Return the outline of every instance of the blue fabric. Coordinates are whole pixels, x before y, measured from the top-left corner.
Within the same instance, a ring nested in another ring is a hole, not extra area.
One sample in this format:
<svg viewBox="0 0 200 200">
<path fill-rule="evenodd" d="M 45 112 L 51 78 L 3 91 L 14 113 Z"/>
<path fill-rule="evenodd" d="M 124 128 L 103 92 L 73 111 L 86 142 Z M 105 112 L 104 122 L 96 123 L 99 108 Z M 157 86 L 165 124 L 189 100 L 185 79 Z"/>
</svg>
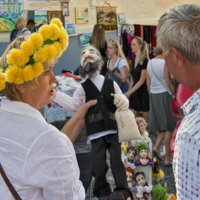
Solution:
<svg viewBox="0 0 200 200">
<path fill-rule="evenodd" d="M 10 42 L 12 42 L 16 37 L 18 30 L 19 29 L 15 29 L 11 32 L 10 37 Z"/>
<path fill-rule="evenodd" d="M 119 81 L 116 77 L 113 72 L 108 69 L 108 72 L 111 79 L 117 83 L 121 90 L 123 94 L 127 92 L 129 88 L 130 83 L 129 82 L 127 78 L 127 80 L 124 84 L 123 86 L 123 82 Z M 118 68 L 119 64 L 122 59 L 123 58 L 121 58 L 118 63 L 116 68 L 115 69 L 119 74 L 120 72 L 120 70 Z"/>
</svg>

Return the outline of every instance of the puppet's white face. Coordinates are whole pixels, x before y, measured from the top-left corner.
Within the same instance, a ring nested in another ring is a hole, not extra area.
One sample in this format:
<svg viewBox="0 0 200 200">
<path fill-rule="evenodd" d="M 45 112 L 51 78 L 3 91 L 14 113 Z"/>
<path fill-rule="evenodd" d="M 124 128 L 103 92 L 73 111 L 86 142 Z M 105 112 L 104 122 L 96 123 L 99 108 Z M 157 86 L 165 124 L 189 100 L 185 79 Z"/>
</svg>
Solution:
<svg viewBox="0 0 200 200">
<path fill-rule="evenodd" d="M 140 157 L 144 159 L 147 157 L 147 150 L 143 149 L 140 151 Z"/>
<path fill-rule="evenodd" d="M 139 186 L 144 186 L 146 182 L 144 176 L 140 174 L 140 176 L 139 174 L 136 178 L 136 180 Z"/>
<path fill-rule="evenodd" d="M 127 181 L 132 181 L 133 179 L 133 174 L 127 171 L 126 170 Z"/>
<path fill-rule="evenodd" d="M 141 122 L 139 125 L 139 131 L 142 133 L 146 130 L 145 125 Z"/>
<path fill-rule="evenodd" d="M 133 160 L 135 157 L 135 151 L 131 149 L 127 152 L 127 157 L 131 160 Z"/>
<path fill-rule="evenodd" d="M 93 63 L 98 59 L 100 59 L 100 58 L 97 54 L 96 50 L 94 48 L 90 47 L 90 48 L 84 50 L 81 55 L 81 66 L 84 67 L 88 62 Z"/>
</svg>

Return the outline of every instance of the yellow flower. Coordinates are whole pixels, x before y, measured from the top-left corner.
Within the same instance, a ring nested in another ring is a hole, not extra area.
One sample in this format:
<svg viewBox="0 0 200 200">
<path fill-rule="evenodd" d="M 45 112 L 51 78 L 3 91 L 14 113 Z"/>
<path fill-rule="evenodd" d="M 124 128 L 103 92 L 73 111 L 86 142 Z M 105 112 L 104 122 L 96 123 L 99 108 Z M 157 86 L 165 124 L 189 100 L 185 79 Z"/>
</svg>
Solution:
<svg viewBox="0 0 200 200">
<path fill-rule="evenodd" d="M 53 23 L 58 25 L 59 28 L 62 28 L 63 26 L 61 21 L 57 18 L 53 18 L 50 23 L 51 25 Z"/>
<path fill-rule="evenodd" d="M 35 73 L 35 77 L 39 76 L 43 71 L 44 69 L 43 68 L 43 64 L 41 63 L 35 63 L 33 67 L 33 69 Z"/>
<path fill-rule="evenodd" d="M 61 34 L 60 32 L 60 28 L 55 24 L 50 24 L 50 26 L 52 30 L 52 39 L 55 40 L 59 38 Z"/>
<path fill-rule="evenodd" d="M 53 45 L 46 45 L 46 46 L 48 50 L 48 56 L 47 61 L 51 61 L 54 57 L 57 57 L 57 50 L 55 46 Z"/>
<path fill-rule="evenodd" d="M 33 69 L 32 65 L 27 65 L 29 66 L 25 66 L 27 67 L 23 69 L 23 76 L 25 81 L 29 81 L 33 79 L 35 76 L 35 71 Z"/>
<path fill-rule="evenodd" d="M 30 40 L 35 47 L 38 48 L 42 46 L 44 41 L 44 40 L 41 34 L 39 33 L 33 33 L 32 35 L 31 33 Z"/>
<path fill-rule="evenodd" d="M 20 68 L 18 68 L 18 75 L 14 83 L 18 84 L 22 84 L 24 81 L 23 74 L 23 70 Z"/>
<path fill-rule="evenodd" d="M 11 65 L 16 65 L 20 67 L 25 65 L 29 60 L 29 58 L 22 50 L 16 49 L 12 49 L 7 56 L 7 63 Z"/>
<path fill-rule="evenodd" d="M 16 66 L 10 66 L 6 71 L 5 77 L 6 77 L 7 82 L 19 84 L 22 84 L 24 82 L 23 75 L 23 70 L 15 65 Z"/>
<path fill-rule="evenodd" d="M 61 34 L 60 41 L 62 50 L 65 51 L 68 46 L 68 36 L 64 28 L 61 29 Z"/>
<path fill-rule="evenodd" d="M 54 42 L 54 46 L 56 47 L 57 51 L 57 56 L 55 56 L 59 58 L 62 54 L 61 44 L 58 42 Z"/>
<path fill-rule="evenodd" d="M 52 30 L 50 26 L 48 25 L 44 25 L 40 27 L 39 32 L 42 36 L 43 36 L 44 40 L 50 39 L 52 35 Z"/>
<path fill-rule="evenodd" d="M 28 56 L 32 55 L 35 49 L 35 47 L 31 41 L 26 41 L 22 43 L 21 46 L 21 50 Z"/>
<path fill-rule="evenodd" d="M 0 91 L 4 89 L 6 85 L 5 77 L 1 72 L 0 74 Z"/>
<path fill-rule="evenodd" d="M 34 58 L 36 62 L 42 62 L 40 63 L 47 61 L 48 57 L 48 51 L 46 46 L 48 45 L 45 45 L 45 46 L 41 48 L 34 54 Z"/>
</svg>

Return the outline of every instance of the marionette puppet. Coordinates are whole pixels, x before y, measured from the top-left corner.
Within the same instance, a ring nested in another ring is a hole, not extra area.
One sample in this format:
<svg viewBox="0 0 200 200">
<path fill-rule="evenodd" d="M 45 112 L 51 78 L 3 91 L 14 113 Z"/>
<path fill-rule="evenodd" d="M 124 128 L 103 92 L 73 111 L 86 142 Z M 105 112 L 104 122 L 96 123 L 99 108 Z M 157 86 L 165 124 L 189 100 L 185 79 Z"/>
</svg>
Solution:
<svg viewBox="0 0 200 200">
<path fill-rule="evenodd" d="M 136 147 L 140 144 L 142 143 L 146 144 L 152 141 L 151 140 L 148 136 L 149 136 L 149 134 L 146 130 L 147 125 L 148 125 L 144 118 L 140 117 L 137 117 L 136 120 L 137 125 L 141 135 L 143 139 L 144 140 L 134 140 L 130 141 L 131 145 L 135 147 Z"/>
<path fill-rule="evenodd" d="M 138 172 L 134 175 L 136 176 L 134 177 L 137 183 L 136 189 L 137 187 L 137 193 L 136 195 L 138 199 L 143 200 L 143 199 L 147 200 L 148 198 L 145 196 L 144 195 L 148 194 L 146 193 L 151 193 L 153 186 L 147 183 L 145 179 L 145 175 L 144 172 Z"/>
<path fill-rule="evenodd" d="M 163 188 L 161 185 L 162 184 L 157 184 L 153 186 L 152 192 L 152 196 L 154 200 L 176 200 L 176 197 L 172 194 L 168 194 L 167 191 L 167 185 L 166 182 Z"/>
<path fill-rule="evenodd" d="M 129 167 L 134 170 L 135 168 L 136 170 L 136 167 L 134 163 L 135 163 L 135 158 L 137 155 L 137 151 L 135 147 L 131 146 L 130 145 L 127 149 L 127 157 L 126 155 L 127 159 L 126 158 L 127 162 L 124 163 L 125 167 Z"/>
<path fill-rule="evenodd" d="M 147 146 L 144 144 L 139 144 L 137 148 L 138 154 L 138 155 L 140 158 L 140 160 L 136 162 L 135 161 L 135 166 L 139 166 L 140 165 L 144 166 L 149 165 L 153 166 L 153 161 L 151 159 L 148 155 L 147 150 Z"/>
<path fill-rule="evenodd" d="M 100 74 L 102 60 L 100 52 L 94 46 L 88 46 L 81 52 L 81 66 L 79 70 L 79 73 L 82 78 L 88 77 L 85 82 L 78 87 L 74 93 L 73 98 L 61 92 L 57 92 L 54 101 L 68 110 L 75 111 L 86 102 L 97 99 L 97 104 L 89 108 L 85 118 L 85 122 L 88 139 L 92 146 L 92 167 L 91 171 L 93 176 L 95 177 L 95 181 L 93 190 L 93 194 L 101 200 L 112 200 L 116 199 L 125 200 L 129 197 L 132 197 L 131 191 L 129 190 L 126 178 L 126 173 L 121 158 L 121 145 L 118 141 L 118 132 L 117 125 L 114 114 L 117 108 L 127 107 L 129 103 L 127 98 L 122 93 L 117 83 L 110 79 L 101 75 Z M 107 148 L 110 154 L 111 168 L 116 186 L 116 187 L 112 193 L 111 189 L 106 179 L 106 174 L 108 169 L 106 161 L 106 152 Z M 115 100 L 116 96 L 120 97 L 120 103 L 118 104 Z M 113 96 L 110 94 L 116 94 Z"/>
<path fill-rule="evenodd" d="M 129 187 L 131 191 L 133 196 L 133 200 L 137 200 L 136 194 L 137 192 L 136 186 L 137 184 L 134 180 L 134 173 L 133 169 L 129 168 L 131 167 L 127 167 L 125 168 L 126 172 L 128 187 Z"/>
</svg>

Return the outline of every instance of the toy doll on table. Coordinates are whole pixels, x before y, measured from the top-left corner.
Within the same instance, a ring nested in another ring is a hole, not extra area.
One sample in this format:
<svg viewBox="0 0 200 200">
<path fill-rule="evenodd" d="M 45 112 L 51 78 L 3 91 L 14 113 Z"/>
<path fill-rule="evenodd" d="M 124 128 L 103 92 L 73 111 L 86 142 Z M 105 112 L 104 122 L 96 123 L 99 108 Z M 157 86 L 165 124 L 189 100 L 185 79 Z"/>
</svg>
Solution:
<svg viewBox="0 0 200 200">
<path fill-rule="evenodd" d="M 137 168 L 136 167 L 134 163 L 135 163 L 135 158 L 137 155 L 137 151 L 135 147 L 131 146 L 130 145 L 127 149 L 127 159 L 126 157 L 127 162 L 124 163 L 125 167 L 129 167 L 133 170 Z"/>
<path fill-rule="evenodd" d="M 140 165 L 144 166 L 149 165 L 153 166 L 153 162 L 150 158 L 147 153 L 147 146 L 144 144 L 139 144 L 137 148 L 138 152 L 138 156 L 140 157 L 140 160 L 136 162 L 135 161 L 135 166 L 139 166 Z"/>
<path fill-rule="evenodd" d="M 128 104 L 128 100 L 122 93 L 117 83 L 106 77 L 100 75 L 101 63 L 101 55 L 97 49 L 92 46 L 87 46 L 81 54 L 81 65 L 79 72 L 82 77 L 88 76 L 85 82 L 78 87 L 74 93 L 73 97 L 68 96 L 64 93 L 58 91 L 54 100 L 54 101 L 68 110 L 75 111 L 84 103 L 94 99 L 98 100 L 97 104 L 89 109 L 86 116 L 85 121 L 88 139 L 92 146 L 92 167 L 91 171 L 93 176 L 95 177 L 95 181 L 93 190 L 93 194 L 101 200 L 112 200 L 116 199 L 125 200 L 129 197 L 133 198 L 130 190 L 129 190 L 127 182 L 125 169 L 121 159 L 121 145 L 118 141 L 118 135 L 117 126 L 114 114 L 117 108 L 120 108 Z M 112 193 L 109 185 L 106 179 L 106 174 L 108 169 L 106 161 L 106 152 L 107 148 L 110 154 L 111 168 L 115 181 L 116 187 Z M 111 93 L 122 96 L 123 101 L 118 105 L 114 105 L 114 98 Z"/>
<path fill-rule="evenodd" d="M 144 199 L 147 200 L 147 197 L 145 196 L 144 195 L 148 193 L 151 193 L 153 186 L 147 183 L 145 179 L 145 175 L 144 172 L 137 172 L 135 175 L 135 179 L 137 183 L 137 187 L 136 185 L 137 191 L 137 195 L 136 193 L 137 198 L 142 199 L 140 200 Z"/>
</svg>

